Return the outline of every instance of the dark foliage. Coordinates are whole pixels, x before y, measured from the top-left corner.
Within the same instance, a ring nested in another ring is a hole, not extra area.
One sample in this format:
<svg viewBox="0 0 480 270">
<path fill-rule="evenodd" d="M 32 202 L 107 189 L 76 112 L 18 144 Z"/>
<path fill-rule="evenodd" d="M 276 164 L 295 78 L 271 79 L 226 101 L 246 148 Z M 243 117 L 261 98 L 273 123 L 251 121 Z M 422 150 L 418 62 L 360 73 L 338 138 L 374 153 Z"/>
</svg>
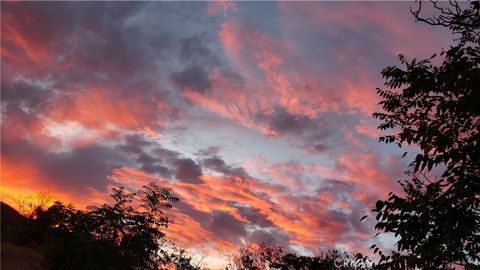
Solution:
<svg viewBox="0 0 480 270">
<path fill-rule="evenodd" d="M 396 251 L 384 252 L 375 246 L 371 246 L 381 257 L 379 268 L 390 269 L 450 269 L 456 264 L 473 266 L 480 261 L 480 56 L 479 32 L 480 28 L 480 3 L 471 1 L 469 9 L 461 10 L 457 3 L 442 3 L 451 7 L 443 7 L 435 1 L 434 5 L 442 14 L 438 16 L 426 19 L 419 17 L 421 7 L 413 13 L 417 20 L 431 24 L 448 27 L 454 34 L 459 34 L 456 45 L 440 53 L 442 63 L 436 67 L 431 60 L 439 58 L 435 54 L 429 59 L 419 61 L 415 59 L 409 61 L 400 55 L 401 67 L 392 66 L 385 68 L 382 72 L 387 89 L 377 89 L 384 112 L 372 116 L 384 122 L 378 128 L 382 130 L 395 129 L 398 133 L 382 137 L 380 141 L 401 145 L 405 143 L 418 146 L 421 151 L 414 159 L 407 174 L 409 178 L 401 183 L 405 194 L 401 195 L 390 193 L 387 200 L 377 202 L 375 209 L 377 222 L 376 230 L 392 233 L 399 238 Z M 444 172 L 437 177 L 432 177 L 431 170 L 436 167 Z"/>
<path fill-rule="evenodd" d="M 179 247 L 172 243 L 164 242 L 160 249 L 159 256 L 159 270 L 169 270 L 173 269 L 184 270 L 200 270 L 201 268 L 198 262 L 194 262 L 194 261 L 191 255 L 183 249 Z"/>
<path fill-rule="evenodd" d="M 369 269 L 372 264 L 368 259 L 360 254 L 353 256 L 347 253 L 338 251 L 329 251 L 314 257 L 306 256 L 299 256 L 293 253 L 285 251 L 283 247 L 274 245 L 269 243 L 249 243 L 246 247 L 239 250 L 237 254 L 231 256 L 230 261 L 225 270 L 261 270 L 268 269 L 291 270 L 312 270 L 316 269 L 329 270 L 344 270 Z"/>
<path fill-rule="evenodd" d="M 172 194 L 170 189 L 161 188 L 154 183 L 150 183 L 139 190 L 138 194 L 129 192 L 123 188 L 114 188 L 111 196 L 114 200 L 113 204 L 105 204 L 99 207 L 93 206 L 87 211 L 76 210 L 72 205 L 66 205 L 58 201 L 46 210 L 38 209 L 31 221 L 32 226 L 29 231 L 33 234 L 43 236 L 39 247 L 46 255 L 46 269 L 159 269 L 171 265 L 184 269 L 200 269 L 192 265 L 192 259 L 181 249 L 170 246 L 168 250 L 163 248 L 165 234 L 163 230 L 168 226 L 169 220 L 161 210 L 172 207 L 171 203 L 180 200 Z"/>
<path fill-rule="evenodd" d="M 0 202 L 0 210 L 1 218 L 0 216 L 1 226 L 1 238 L 2 242 L 5 241 L 9 241 L 16 244 L 23 244 L 25 241 L 25 234 L 21 233 L 25 231 L 29 224 L 29 219 L 19 213 L 13 208 L 4 202 Z"/>
</svg>

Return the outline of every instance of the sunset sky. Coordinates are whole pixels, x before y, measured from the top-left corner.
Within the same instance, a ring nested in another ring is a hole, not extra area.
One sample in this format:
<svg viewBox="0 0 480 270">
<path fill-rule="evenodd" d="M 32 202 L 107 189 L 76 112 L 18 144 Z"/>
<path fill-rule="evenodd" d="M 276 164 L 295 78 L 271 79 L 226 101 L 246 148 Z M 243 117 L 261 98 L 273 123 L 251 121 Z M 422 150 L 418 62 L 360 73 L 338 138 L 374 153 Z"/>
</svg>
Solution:
<svg viewBox="0 0 480 270">
<path fill-rule="evenodd" d="M 132 190 L 153 181 L 172 188 L 181 201 L 168 214 L 175 222 L 166 231 L 168 238 L 192 250 L 207 255 L 206 264 L 214 268 L 224 263 L 226 252 L 235 250 L 249 241 L 272 241 L 298 253 L 311 255 L 333 248 L 369 254 L 370 244 L 391 245 L 392 238 L 374 238 L 373 218 L 359 221 L 373 207 L 376 200 L 399 188 L 398 183 L 409 161 L 400 158 L 403 149 L 378 142 L 377 122 L 370 115 L 379 109 L 375 88 L 384 85 L 379 71 L 386 65 L 398 65 L 397 54 L 425 59 L 453 41 L 445 30 L 414 22 L 407 2 L 151 2 L 69 2 L 1 2 L 1 18 L 1 195 L 4 202 L 23 195 L 49 191 L 56 198 L 83 207 L 105 201 L 112 186 L 125 186 Z"/>
</svg>

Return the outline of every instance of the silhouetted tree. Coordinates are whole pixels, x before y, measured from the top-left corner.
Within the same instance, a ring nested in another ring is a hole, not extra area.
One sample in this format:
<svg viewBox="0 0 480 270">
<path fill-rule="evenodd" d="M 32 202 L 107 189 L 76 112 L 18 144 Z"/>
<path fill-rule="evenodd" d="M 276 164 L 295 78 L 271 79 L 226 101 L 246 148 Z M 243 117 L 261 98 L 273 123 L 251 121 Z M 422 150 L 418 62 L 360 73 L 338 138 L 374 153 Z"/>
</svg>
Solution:
<svg viewBox="0 0 480 270">
<path fill-rule="evenodd" d="M 273 245 L 269 243 L 259 243 L 249 242 L 245 248 L 241 248 L 238 253 L 231 256 L 230 261 L 226 268 L 226 269 L 231 270 L 257 270 L 274 268 L 278 268 L 281 266 L 285 252 L 283 248 L 279 246 Z"/>
<path fill-rule="evenodd" d="M 122 188 L 114 188 L 111 196 L 115 202 L 113 205 L 106 204 L 100 207 L 92 207 L 88 215 L 90 222 L 89 232 L 98 240 L 102 241 L 113 242 L 116 246 L 123 257 L 131 264 L 130 269 L 138 268 L 147 269 L 156 269 L 159 242 L 165 235 L 162 231 L 163 228 L 168 226 L 168 218 L 163 215 L 159 208 L 171 207 L 171 202 L 178 201 L 178 199 L 172 195 L 168 189 L 162 189 L 152 183 L 141 188 L 139 192 L 142 196 L 136 196 L 136 194 L 128 192 Z M 135 208 L 132 204 L 133 199 L 137 199 L 139 206 Z"/>
<path fill-rule="evenodd" d="M 200 265 L 201 265 L 201 259 L 195 258 L 188 252 L 184 249 L 179 247 L 173 243 L 169 242 L 163 242 L 159 254 L 159 258 L 160 264 L 159 270 L 169 270 L 173 269 L 184 270 L 198 270 L 202 269 Z"/>
<path fill-rule="evenodd" d="M 168 227 L 169 219 L 163 214 L 162 209 L 173 207 L 171 203 L 180 200 L 171 193 L 171 189 L 161 188 L 153 182 L 140 189 L 138 193 L 132 193 L 122 188 L 113 188 L 112 196 L 114 203 L 89 207 L 88 211 L 77 210 L 71 205 L 65 205 L 58 201 L 46 210 L 38 209 L 34 220 L 35 230 L 44 233 L 48 239 L 46 260 L 48 269 L 167 269 L 166 266 L 173 266 L 179 269 L 201 269 L 193 264 L 192 259 L 184 250 L 170 245 L 169 249 L 162 249 L 165 235 L 162 229 Z"/>
<path fill-rule="evenodd" d="M 377 222 L 376 227 L 380 232 L 389 232 L 397 236 L 396 251 L 384 252 L 375 246 L 371 246 L 381 257 L 379 268 L 386 269 L 451 269 L 453 264 L 467 265 L 480 260 L 480 50 L 480 3 L 476 1 L 470 3 L 469 8 L 462 10 L 456 2 L 433 3 L 434 7 L 440 11 L 440 15 L 429 18 L 420 18 L 421 2 L 418 9 L 412 12 L 417 20 L 449 28 L 454 34 L 459 35 L 454 46 L 440 53 L 442 64 L 435 66 L 431 61 L 439 57 L 434 55 L 429 59 L 419 61 L 415 59 L 408 61 L 400 54 L 401 67 L 392 66 L 385 68 L 382 72 L 387 89 L 377 89 L 384 112 L 374 113 L 373 117 L 382 121 L 380 130 L 395 129 L 396 134 L 381 137 L 380 141 L 401 145 L 405 143 L 418 146 L 421 151 L 414 159 L 407 174 L 409 178 L 401 183 L 405 194 L 390 193 L 387 200 L 377 202 L 375 209 Z M 435 167 L 444 172 L 437 177 L 433 177 L 430 171 Z"/>
<path fill-rule="evenodd" d="M 268 243 L 249 243 L 245 248 L 241 248 L 237 253 L 230 257 L 230 261 L 225 270 L 263 270 L 267 269 L 290 270 L 314 270 L 318 269 L 327 270 L 344 270 L 369 269 L 371 265 L 370 261 L 365 257 L 360 254 L 353 256 L 345 252 L 335 251 L 329 251 L 313 257 L 307 256 L 299 256 L 293 253 L 285 251 L 283 247 Z"/>
<path fill-rule="evenodd" d="M 23 215 L 31 219 L 35 218 L 35 214 L 39 211 L 45 210 L 48 206 L 52 203 L 53 199 L 50 191 L 44 191 L 39 193 L 23 194 L 19 195 L 12 198 L 13 201 L 16 205 L 19 212 Z"/>
</svg>

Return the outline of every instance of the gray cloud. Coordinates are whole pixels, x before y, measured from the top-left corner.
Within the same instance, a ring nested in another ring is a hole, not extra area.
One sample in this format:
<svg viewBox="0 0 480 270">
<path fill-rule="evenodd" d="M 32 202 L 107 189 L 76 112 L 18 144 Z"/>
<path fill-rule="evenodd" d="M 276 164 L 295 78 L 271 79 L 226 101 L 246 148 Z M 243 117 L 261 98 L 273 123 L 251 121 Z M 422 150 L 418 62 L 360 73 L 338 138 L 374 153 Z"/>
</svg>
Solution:
<svg viewBox="0 0 480 270">
<path fill-rule="evenodd" d="M 193 183 L 202 181 L 198 178 L 202 175 L 202 170 L 201 168 L 196 162 L 189 158 L 184 158 L 182 159 L 178 159 L 178 160 L 174 162 L 175 170 L 175 177 L 180 180 L 182 181 L 189 182 Z"/>
<path fill-rule="evenodd" d="M 271 243 L 277 245 L 279 245 L 289 250 L 288 248 L 290 244 L 288 235 L 287 235 L 283 232 L 277 228 L 269 228 L 267 229 L 257 229 L 250 233 L 248 236 L 249 241 L 256 242 L 267 243 Z"/>
<path fill-rule="evenodd" d="M 130 164 L 129 161 L 113 149 L 105 146 L 98 145 L 94 145 L 82 148 L 77 148 L 64 152 L 54 152 L 44 149 L 32 144 L 28 140 L 19 139 L 6 143 L 2 140 L 2 157 L 7 159 L 11 162 L 22 164 L 23 163 L 31 164 L 36 167 L 42 176 L 43 180 L 48 181 L 45 186 L 51 184 L 68 190 L 75 191 L 82 190 L 87 187 L 93 187 L 100 191 L 105 191 L 109 182 L 108 177 L 114 168 Z"/>
<path fill-rule="evenodd" d="M 248 207 L 237 205 L 234 206 L 237 208 L 240 215 L 245 218 L 253 224 L 264 228 L 265 227 L 273 227 L 274 225 L 268 218 L 267 216 L 261 213 L 259 209 L 250 206 Z"/>
<path fill-rule="evenodd" d="M 206 158 L 201 161 L 202 166 L 228 176 L 232 176 L 249 177 L 248 173 L 242 168 L 240 167 L 236 167 L 226 164 L 224 160 L 218 157 L 215 156 L 213 157 Z"/>
<path fill-rule="evenodd" d="M 246 236 L 247 233 L 244 224 L 233 217 L 233 216 L 226 212 L 214 210 L 212 214 L 210 223 L 206 226 L 209 230 L 215 232 L 216 235 L 224 239 L 234 243 L 239 244 L 242 237 Z"/>
<path fill-rule="evenodd" d="M 196 65 L 185 68 L 184 70 L 172 74 L 171 77 L 174 83 L 182 90 L 185 88 L 189 88 L 190 90 L 197 91 L 203 93 L 210 89 L 210 82 L 208 76 L 208 71 L 197 65 Z"/>
</svg>

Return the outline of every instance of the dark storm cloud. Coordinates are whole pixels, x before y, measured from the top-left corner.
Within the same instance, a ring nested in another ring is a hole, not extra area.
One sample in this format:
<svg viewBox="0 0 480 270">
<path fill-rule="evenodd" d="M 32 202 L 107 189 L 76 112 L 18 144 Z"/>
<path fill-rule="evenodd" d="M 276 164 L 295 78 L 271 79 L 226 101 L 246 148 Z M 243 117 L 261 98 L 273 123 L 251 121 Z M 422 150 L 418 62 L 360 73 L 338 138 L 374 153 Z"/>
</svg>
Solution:
<svg viewBox="0 0 480 270">
<path fill-rule="evenodd" d="M 178 180 L 194 183 L 200 181 L 199 177 L 202 175 L 202 167 L 190 158 L 185 158 L 178 152 L 163 148 L 160 144 L 145 137 L 145 136 L 137 134 L 126 135 L 122 143 L 116 146 L 117 148 L 122 150 L 132 156 L 137 163 L 140 169 L 148 173 L 169 179 L 173 177 Z"/>
<path fill-rule="evenodd" d="M 210 67 L 216 66 L 220 64 L 220 60 L 216 53 L 213 52 L 207 45 L 208 41 L 205 40 L 199 36 L 194 36 L 194 37 L 183 39 L 181 42 L 181 55 L 183 60 L 197 64 L 201 64 L 205 66 Z"/>
<path fill-rule="evenodd" d="M 204 228 L 209 231 L 215 232 L 215 235 L 227 241 L 234 242 L 232 243 L 240 244 L 240 238 L 245 237 L 247 234 L 245 227 L 246 224 L 238 220 L 230 214 L 226 212 L 214 209 L 210 212 L 205 212 L 197 210 L 192 206 L 187 203 L 180 201 L 180 203 L 175 206 L 180 211 L 186 214 L 200 224 Z"/>
<path fill-rule="evenodd" d="M 329 145 L 331 145 L 333 140 L 335 140 L 332 126 L 328 124 L 330 119 L 322 118 L 312 119 L 306 116 L 296 115 L 291 114 L 283 108 L 279 106 L 276 106 L 274 111 L 272 114 L 264 115 L 257 115 L 258 120 L 266 122 L 274 132 L 289 139 L 293 145 L 304 149 L 314 154 L 323 153 L 329 150 Z"/>
<path fill-rule="evenodd" d="M 36 86 L 21 80 L 14 81 L 10 83 L 2 80 L 1 94 L 2 98 L 2 104 L 10 103 L 14 103 L 18 105 L 24 106 L 30 109 L 37 109 L 42 103 L 45 99 L 48 89 Z"/>
<path fill-rule="evenodd" d="M 302 134 L 307 129 L 317 129 L 318 125 L 314 121 L 309 118 L 305 116 L 297 116 L 290 114 L 284 109 L 278 106 L 277 106 L 274 113 L 269 117 L 268 121 L 272 129 L 281 134 L 291 133 L 292 134 Z"/>
<path fill-rule="evenodd" d="M 211 214 L 209 213 L 197 210 L 191 205 L 181 200 L 180 201 L 175 207 L 181 212 L 184 213 L 196 221 L 204 227 L 206 227 L 209 222 L 211 218 Z"/>
<path fill-rule="evenodd" d="M 180 180 L 183 181 L 193 183 L 202 181 L 198 178 L 202 175 L 202 170 L 201 168 L 196 162 L 189 158 L 184 158 L 182 159 L 178 159 L 178 160 L 174 162 L 175 170 L 175 177 Z"/>
<path fill-rule="evenodd" d="M 224 160 L 218 157 L 215 156 L 213 157 L 206 158 L 201 161 L 202 166 L 206 168 L 210 169 L 228 176 L 232 176 L 249 177 L 248 173 L 242 168 L 240 167 L 236 167 L 226 164 Z"/>
<path fill-rule="evenodd" d="M 178 152 L 167 149 L 160 147 L 157 146 L 151 151 L 154 156 L 159 159 L 169 163 L 173 163 L 180 158 L 181 154 Z"/>
<path fill-rule="evenodd" d="M 181 71 L 172 74 L 171 77 L 174 83 L 182 90 L 186 88 L 203 93 L 210 89 L 210 82 L 208 77 L 208 73 L 209 72 L 197 65 L 193 65 L 195 66 L 188 67 Z"/>
<path fill-rule="evenodd" d="M 211 219 L 209 223 L 206 227 L 208 230 L 215 232 L 216 235 L 224 239 L 234 243 L 239 244 L 242 237 L 246 236 L 247 233 L 244 224 L 228 213 L 227 212 L 214 210 L 212 213 Z"/>
<path fill-rule="evenodd" d="M 196 36 L 187 38 L 180 41 L 181 46 L 180 55 L 182 60 L 182 64 L 186 66 L 185 68 L 179 71 L 172 73 L 170 77 L 175 84 L 180 90 L 184 90 L 186 88 L 203 93 L 207 92 L 211 86 L 209 78 L 209 73 L 213 67 L 221 67 L 221 62 L 217 54 L 213 52 L 211 48 L 209 48 L 205 39 L 199 36 Z"/>
<path fill-rule="evenodd" d="M 102 192 L 108 182 L 106 177 L 111 174 L 112 169 L 128 163 L 122 157 L 109 148 L 98 146 L 92 146 L 87 148 L 77 148 L 68 153 L 64 153 L 57 155 L 51 155 L 50 158 L 44 159 L 40 162 L 42 170 L 50 177 L 60 182 L 59 184 L 70 188 L 75 187 L 75 185 L 83 185 L 96 188 Z"/>
<path fill-rule="evenodd" d="M 159 160 L 145 153 L 141 153 L 138 157 L 137 160 L 141 165 L 140 169 L 148 173 L 157 175 L 164 178 L 171 178 L 173 173 L 171 168 L 168 167 L 158 162 Z"/>
<path fill-rule="evenodd" d="M 10 160 L 8 162 L 30 164 L 40 172 L 43 180 L 48 182 L 43 183 L 45 186 L 52 185 L 73 191 L 78 190 L 82 190 L 87 187 L 92 187 L 100 191 L 105 191 L 109 182 L 108 177 L 111 173 L 112 169 L 129 164 L 129 162 L 113 149 L 99 145 L 94 145 L 82 148 L 75 148 L 71 150 L 63 152 L 54 152 L 38 147 L 23 139 L 20 139 L 6 143 L 2 142 L 2 157 Z"/>
<path fill-rule="evenodd" d="M 44 127 L 42 113 L 50 95 L 50 89 L 40 83 L 35 84 L 29 81 L 23 79 L 11 80 L 4 80 L 2 69 L 1 102 L 1 108 L 2 120 L 1 124 L 2 142 L 15 138 L 29 136 L 33 138 L 38 135 L 45 137 L 47 135 L 41 134 Z"/>
<path fill-rule="evenodd" d="M 270 243 L 281 246 L 288 249 L 289 245 L 290 245 L 289 241 L 289 237 L 283 232 L 277 228 L 269 228 L 267 229 L 261 229 L 255 230 L 251 233 L 250 233 L 248 237 L 250 241 L 260 243 Z"/>
<path fill-rule="evenodd" d="M 144 148 L 150 145 L 150 144 L 151 143 L 146 140 L 145 140 L 144 136 L 137 134 L 130 134 L 125 136 L 123 144 L 118 145 L 117 147 L 127 152 L 127 153 L 138 154 L 142 153 Z"/>
<path fill-rule="evenodd" d="M 33 101 L 37 99 L 43 99 L 43 97 L 30 92 L 31 89 L 33 93 L 38 89 L 27 87 L 28 90 L 24 92 L 20 90 L 18 94 L 14 94 L 14 90 L 11 92 L 7 89 L 7 100 L 3 99 L 3 88 L 2 90 L 1 115 L 2 113 L 1 126 L 1 130 L 2 144 L 10 140 L 27 137 L 35 137 L 39 135 L 42 137 L 47 137 L 46 135 L 40 134 L 44 127 L 41 117 L 37 112 L 40 111 L 41 103 L 37 104 Z M 13 100 L 17 100 L 14 102 L 9 102 Z M 25 95 L 25 98 L 20 96 Z"/>
<path fill-rule="evenodd" d="M 274 225 L 268 218 L 267 216 L 261 213 L 259 209 L 253 208 L 255 207 L 245 206 L 235 205 L 235 206 L 238 210 L 238 212 L 241 216 L 245 218 L 253 224 L 254 224 L 261 227 L 273 227 Z"/>
</svg>

